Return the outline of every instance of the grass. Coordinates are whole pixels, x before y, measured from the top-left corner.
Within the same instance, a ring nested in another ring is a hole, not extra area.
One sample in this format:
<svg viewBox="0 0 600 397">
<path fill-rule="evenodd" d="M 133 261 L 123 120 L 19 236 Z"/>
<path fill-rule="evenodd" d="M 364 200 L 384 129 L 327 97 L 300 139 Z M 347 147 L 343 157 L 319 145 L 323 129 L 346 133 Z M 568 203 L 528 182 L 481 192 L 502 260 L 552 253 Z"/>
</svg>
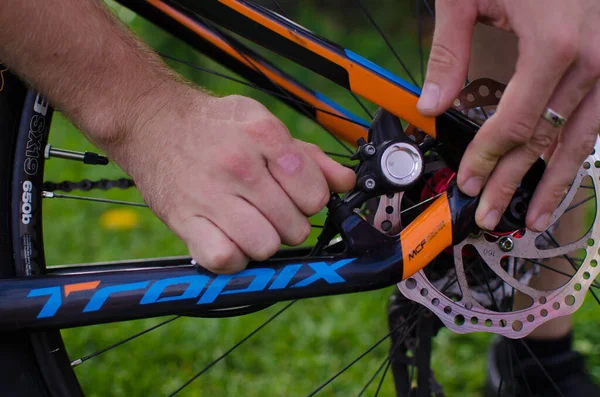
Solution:
<svg viewBox="0 0 600 397">
<path fill-rule="evenodd" d="M 387 333 L 386 304 L 391 288 L 374 292 L 301 301 L 241 347 L 237 353 L 227 357 L 179 395 L 185 396 L 304 396 Z M 283 306 L 281 304 L 256 314 L 224 320 L 183 318 L 79 366 L 76 371 L 88 396 L 163 396 L 171 392 Z M 118 213 L 113 206 L 55 199 L 44 204 L 45 239 L 49 264 L 71 263 L 185 254 L 185 246 L 146 209 L 134 208 Z M 459 335 L 443 330 L 435 341 L 434 369 L 448 396 L 478 396 L 484 380 L 486 352 L 491 336 L 487 334 Z M 173 65 L 192 80 L 214 92 L 253 95 L 282 119 L 295 136 L 320 144 L 329 150 L 337 150 L 335 143 L 321 130 L 283 105 L 260 93 L 178 65 Z M 337 41 L 366 57 L 397 72 L 399 68 L 373 32 L 355 27 L 354 22 L 342 26 L 332 13 L 323 13 L 319 18 L 318 33 Z M 98 350 L 162 320 L 150 319 L 130 322 L 65 330 L 63 334 L 72 360 Z M 385 358 L 388 346 L 385 342 L 319 394 L 326 396 L 355 396 Z M 146 23 L 125 10 L 115 7 L 116 12 L 154 48 L 217 70 L 216 65 L 165 34 L 149 28 Z M 577 336 L 576 345 L 588 358 L 591 372 L 600 380 L 600 337 L 596 332 L 597 306 L 593 300 L 589 299 L 575 317 Z M 60 160 L 50 160 L 47 167 L 47 179 L 52 181 L 109 178 L 123 176 L 117 166 L 96 167 L 68 164 Z M 376 16 L 395 37 L 406 37 L 394 42 L 402 54 L 416 52 L 413 20 L 379 12 Z M 62 116 L 57 115 L 53 123 L 50 141 L 56 147 L 77 150 L 94 150 Z M 282 63 L 296 75 L 327 93 L 333 92 L 335 99 L 361 115 L 357 106 L 348 95 L 331 84 L 288 62 Z M 135 190 L 113 191 L 96 194 L 120 200 L 141 200 Z M 380 395 L 393 396 L 393 386 L 389 375 Z M 314 18 L 314 7 L 301 8 L 301 20 Z M 415 57 L 409 60 L 414 72 L 419 68 Z M 367 395 L 375 393 L 373 385 Z"/>
</svg>

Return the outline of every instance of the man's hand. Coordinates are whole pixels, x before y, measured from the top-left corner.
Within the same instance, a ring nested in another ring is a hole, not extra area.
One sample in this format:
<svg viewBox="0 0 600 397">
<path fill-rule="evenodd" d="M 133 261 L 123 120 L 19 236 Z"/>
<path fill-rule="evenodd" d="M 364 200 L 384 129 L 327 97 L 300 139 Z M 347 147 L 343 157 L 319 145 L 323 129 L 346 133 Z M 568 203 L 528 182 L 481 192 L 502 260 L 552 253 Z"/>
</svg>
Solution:
<svg viewBox="0 0 600 397">
<path fill-rule="evenodd" d="M 213 98 L 188 87 L 179 87 L 179 92 L 171 98 L 149 120 L 143 120 L 139 127 L 129 132 L 124 139 L 102 145 L 134 179 L 149 206 L 187 245 L 192 256 L 201 265 L 213 271 L 230 273 L 242 270 L 250 259 L 264 260 L 273 255 L 281 244 L 298 245 L 306 239 L 311 229 L 307 217 L 323 209 L 329 198 L 330 189 L 339 192 L 350 189 L 354 183 L 354 173 L 329 158 L 316 146 L 292 139 L 284 125 L 263 106 L 254 100 L 239 96 Z"/>
<path fill-rule="evenodd" d="M 438 115 L 447 109 L 458 95 L 466 76 L 474 25 L 478 21 L 512 32 L 519 38 L 519 54 L 515 73 L 510 81 L 494 116 L 485 123 L 466 151 L 460 166 L 457 181 L 462 191 L 474 197 L 483 190 L 476 216 L 477 224 L 488 231 L 495 227 L 525 173 L 542 153 L 547 163 L 547 169 L 532 199 L 527 216 L 527 225 L 531 230 L 541 231 L 547 229 L 551 214 L 562 200 L 564 193 L 586 156 L 590 155 L 600 128 L 600 3 L 596 0 L 550 0 L 542 2 L 535 0 L 436 0 L 436 25 L 426 80 L 419 103 L 419 110 L 426 115 Z M 559 129 L 540 117 L 548 107 L 568 120 L 564 127 Z"/>
<path fill-rule="evenodd" d="M 311 230 L 306 217 L 320 211 L 328 201 L 330 190 L 341 191 L 352 188 L 355 179 L 353 172 L 330 159 L 316 147 L 292 139 L 284 125 L 255 100 L 236 96 L 213 98 L 178 81 L 157 56 L 112 17 L 103 4 L 95 0 L 66 0 L 41 2 L 37 0 L 5 0 L 0 12 L 0 59 L 49 98 L 52 104 L 67 115 L 87 136 L 133 177 L 149 205 L 161 219 L 185 241 L 194 259 L 200 264 L 216 272 L 234 272 L 242 269 L 249 259 L 266 259 L 276 251 L 281 243 L 296 245 L 304 241 Z"/>
</svg>

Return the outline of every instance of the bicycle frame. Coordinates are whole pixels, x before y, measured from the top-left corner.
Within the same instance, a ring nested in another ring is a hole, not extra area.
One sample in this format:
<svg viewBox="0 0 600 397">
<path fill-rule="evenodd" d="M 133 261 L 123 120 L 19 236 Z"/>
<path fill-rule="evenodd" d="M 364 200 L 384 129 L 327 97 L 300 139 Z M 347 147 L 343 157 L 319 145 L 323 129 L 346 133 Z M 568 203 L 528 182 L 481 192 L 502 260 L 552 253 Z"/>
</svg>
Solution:
<svg viewBox="0 0 600 397">
<path fill-rule="evenodd" d="M 372 290 L 396 284 L 423 268 L 445 249 L 463 238 L 472 222 L 476 200 L 464 197 L 454 188 L 441 196 L 391 242 L 378 247 L 351 251 L 340 256 L 304 257 L 304 250 L 284 250 L 268 261 L 251 263 L 245 271 L 231 275 L 217 275 L 192 264 L 189 257 L 49 268 L 46 275 L 0 280 L 0 329 L 43 328 L 64 328 L 172 314 L 197 314 L 211 310 L 305 298 Z M 218 24 L 281 54 L 368 99 L 448 145 L 457 160 L 478 127 L 458 112 L 450 111 L 437 118 L 424 117 L 416 111 L 418 89 L 353 53 L 316 36 L 303 28 L 264 8 L 239 0 L 179 1 L 180 6 L 161 0 L 119 0 L 124 5 L 178 36 L 250 80 L 271 90 L 275 82 L 283 91 L 286 102 L 311 116 L 339 137 L 352 142 L 367 134 L 368 124 L 320 94 L 301 85 L 246 47 L 211 24 Z M 366 223 L 357 216 L 349 216 L 342 227 L 348 232 Z M 29 115 L 37 116 L 33 105 Z M 20 238 L 27 231 L 21 227 Z"/>
</svg>

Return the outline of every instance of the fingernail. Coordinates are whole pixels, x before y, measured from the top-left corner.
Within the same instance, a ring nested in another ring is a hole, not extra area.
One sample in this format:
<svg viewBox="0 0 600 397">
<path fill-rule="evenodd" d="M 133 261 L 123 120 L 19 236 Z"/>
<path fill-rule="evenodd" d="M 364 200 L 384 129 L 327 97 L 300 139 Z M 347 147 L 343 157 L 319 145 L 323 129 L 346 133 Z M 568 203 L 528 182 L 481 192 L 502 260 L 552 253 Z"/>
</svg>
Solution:
<svg viewBox="0 0 600 397">
<path fill-rule="evenodd" d="M 541 232 L 547 229 L 548 228 L 551 214 L 549 212 L 543 214 L 537 218 L 533 225 L 533 229 L 536 231 Z"/>
<path fill-rule="evenodd" d="M 473 197 L 479 194 L 482 188 L 483 184 L 483 179 L 480 177 L 471 177 L 464 183 L 461 190 L 466 194 Z"/>
<path fill-rule="evenodd" d="M 426 82 L 423 87 L 421 95 L 418 101 L 417 106 L 419 110 L 432 110 L 436 108 L 438 104 L 439 100 L 439 87 L 437 84 L 430 82 Z"/>
<path fill-rule="evenodd" d="M 497 210 L 491 210 L 484 218 L 480 225 L 483 229 L 491 231 L 492 230 L 496 227 L 500 219 L 501 215 L 499 211 Z"/>
</svg>

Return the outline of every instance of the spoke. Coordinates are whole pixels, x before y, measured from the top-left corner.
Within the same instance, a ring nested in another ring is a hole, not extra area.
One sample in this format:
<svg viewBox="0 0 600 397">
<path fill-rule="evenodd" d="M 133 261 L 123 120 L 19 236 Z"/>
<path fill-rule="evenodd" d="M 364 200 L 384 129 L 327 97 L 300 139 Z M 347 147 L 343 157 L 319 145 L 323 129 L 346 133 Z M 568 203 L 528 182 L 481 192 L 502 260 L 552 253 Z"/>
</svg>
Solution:
<svg viewBox="0 0 600 397">
<path fill-rule="evenodd" d="M 298 104 L 304 107 L 307 107 L 343 120 L 364 127 L 368 127 L 365 124 L 329 111 L 304 102 L 300 100 L 297 100 L 288 94 L 284 94 L 273 91 L 228 75 L 209 69 L 203 67 L 184 60 L 161 52 L 156 53 L 163 58 L 168 59 L 173 61 L 190 67 L 237 83 L 263 92 Z M 349 150 L 350 154 L 354 151 Z M 314 120 L 312 116 L 309 117 Z"/>
<path fill-rule="evenodd" d="M 406 212 L 410 211 L 423 205 L 436 199 L 442 195 L 444 193 L 440 193 L 435 196 L 430 198 L 423 201 L 404 210 L 402 210 L 400 214 L 404 214 Z"/>
<path fill-rule="evenodd" d="M 380 36 L 385 42 L 387 46 L 393 54 L 404 70 L 407 74 L 410 79 L 415 86 L 419 86 L 417 81 L 410 72 L 407 66 L 402 60 L 385 34 L 378 25 L 372 17 L 368 10 L 365 6 L 362 0 L 357 0 L 357 2 L 360 6 L 362 8 L 363 12 L 373 26 L 378 32 Z"/>
<path fill-rule="evenodd" d="M 416 10 L 417 26 L 418 44 L 418 48 L 420 67 L 421 81 L 421 85 L 423 85 L 425 77 L 424 62 L 423 48 L 422 37 L 422 30 L 421 9 L 420 4 L 421 0 L 416 0 Z"/>
<path fill-rule="evenodd" d="M 521 258 L 528 262 L 532 263 L 544 268 L 562 275 L 568 277 L 568 278 L 572 278 L 574 275 L 575 274 L 569 274 L 565 272 L 559 270 L 544 264 L 540 262 L 525 258 Z"/>
<path fill-rule="evenodd" d="M 414 311 L 410 314 L 397 326 L 393 328 L 390 332 L 380 339 L 373 345 L 339 371 L 334 375 L 328 379 L 312 392 L 307 397 L 312 397 L 332 382 L 343 373 L 372 351 L 387 339 L 395 332 L 406 325 L 411 320 L 416 316 L 420 315 L 423 310 L 425 310 L 424 307 L 419 305 L 415 307 Z M 456 277 L 452 281 L 448 280 L 448 282 L 442 287 L 440 291 L 444 292 L 458 281 Z M 408 328 L 404 330 L 403 335 L 411 331 L 416 325 L 418 321 L 414 321 Z M 404 336 L 399 339 L 393 350 L 395 350 Z M 391 356 L 388 357 L 391 363 Z"/>
<path fill-rule="evenodd" d="M 312 228 L 316 228 L 323 229 L 324 227 L 324 225 L 320 225 L 312 224 L 311 225 Z"/>
<path fill-rule="evenodd" d="M 582 205 L 588 201 L 596 197 L 593 195 L 569 207 L 564 211 L 563 215 L 568 212 Z"/>
<path fill-rule="evenodd" d="M 276 7 L 281 13 L 284 16 L 288 19 L 290 19 L 289 15 L 286 12 L 279 2 L 278 0 L 272 0 Z"/>
<path fill-rule="evenodd" d="M 374 397 L 376 397 L 378 396 L 381 389 L 386 376 L 391 366 L 391 360 L 388 360 L 386 367 L 382 376 L 379 381 L 378 386 L 374 395 Z"/>
<path fill-rule="evenodd" d="M 485 271 L 484 267 L 480 258 L 478 256 L 477 261 L 482 272 L 487 290 L 494 305 L 496 312 L 500 312 L 500 308 L 497 302 L 493 293 L 487 277 L 485 277 Z M 479 284 L 481 284 L 478 277 L 476 276 L 474 272 L 469 269 L 468 271 L 469 271 Z"/>
<path fill-rule="evenodd" d="M 372 114 L 360 99 L 358 96 L 349 89 L 347 90 L 363 110 L 370 120 L 374 119 Z"/>
<path fill-rule="evenodd" d="M 169 397 L 174 396 L 211 368 L 223 359 L 253 336 L 270 323 L 297 302 L 296 300 L 290 302 L 270 317 L 260 325 L 225 352 L 220 356 L 194 375 L 177 389 L 173 393 L 169 394 Z"/>
<path fill-rule="evenodd" d="M 356 94 L 351 91 L 351 89 L 347 89 L 350 94 L 361 108 L 362 108 L 365 113 L 369 118 L 372 121 L 373 117 L 371 113 L 366 107 Z M 278 10 L 287 18 L 291 20 L 291 19 L 285 10 L 277 0 L 272 0 Z"/>
<path fill-rule="evenodd" d="M 416 367 L 416 355 L 419 350 L 416 347 L 411 358 L 409 358 L 404 355 L 406 359 L 407 363 L 410 367 L 410 373 L 408 378 L 407 387 L 408 387 L 407 391 L 407 395 L 411 395 L 411 390 L 415 375 Z M 396 352 L 396 351 L 400 346 L 402 341 L 406 337 L 407 329 L 401 336 L 400 336 L 391 350 L 388 356 L 390 361 L 394 358 L 392 357 Z M 415 327 L 419 323 L 420 319 L 415 320 Z M 409 317 L 415 310 L 414 305 Z"/>
<path fill-rule="evenodd" d="M 560 245 L 554 237 L 550 231 L 546 230 L 545 233 L 551 240 L 554 245 L 558 248 Z M 575 263 L 565 254 L 562 255 L 569 263 L 576 272 L 578 269 Z M 600 300 L 593 290 L 589 289 L 588 291 L 591 293 L 594 298 L 598 303 L 600 306 Z"/>
<path fill-rule="evenodd" d="M 483 114 L 486 121 L 487 120 L 489 119 L 489 116 L 487 112 L 483 106 L 480 106 L 479 108 Z"/>
<path fill-rule="evenodd" d="M 573 274 L 569 275 L 568 273 L 561 271 L 550 266 L 544 264 L 540 262 L 525 258 L 520 258 L 522 259 L 554 272 L 558 273 L 569 278 L 571 278 L 576 274 Z M 596 282 L 594 281 L 591 285 L 591 287 L 595 288 L 600 289 L 600 285 Z M 570 261 L 574 259 L 577 260 L 581 260 L 577 258 L 565 257 L 567 258 L 560 257 L 557 259 L 565 259 L 568 261 Z"/>
<path fill-rule="evenodd" d="M 386 357 L 370 379 L 368 381 L 364 387 L 361 390 L 357 396 L 357 397 L 361 397 L 366 391 L 370 385 L 381 371 L 385 367 L 389 366 L 390 361 L 389 357 Z"/>
<path fill-rule="evenodd" d="M 178 315 L 170 318 L 159 323 L 133 335 L 105 348 L 98 351 L 75 360 L 71 362 L 71 367 L 77 366 L 90 359 L 98 356 L 104 353 L 124 344 L 156 329 L 172 322 L 176 320 L 182 316 Z"/>
<path fill-rule="evenodd" d="M 560 390 L 539 360 L 527 344 L 523 339 L 519 339 L 519 342 L 522 344 L 539 367 L 544 375 L 549 381 L 553 388 L 558 392 L 559 396 L 564 397 L 565 397 Z"/>
<path fill-rule="evenodd" d="M 352 160 L 352 156 L 345 154 L 336 153 L 334 152 L 324 151 L 324 153 L 330 156 L 335 157 L 339 157 L 348 159 Z"/>
<path fill-rule="evenodd" d="M 264 73 L 246 53 L 235 46 L 228 38 L 221 34 L 219 29 L 218 29 L 210 22 L 196 14 L 201 19 L 208 25 L 211 26 L 214 31 L 219 34 L 221 38 L 243 58 L 252 68 L 256 72 L 273 84 L 288 100 L 294 100 L 291 94 L 278 85 Z M 339 138 L 325 127 L 313 116 L 307 110 L 305 104 L 297 107 L 310 119 L 320 126 L 343 148 L 349 153 L 353 155 L 354 151 Z"/>
<path fill-rule="evenodd" d="M 78 196 L 59 194 L 52 192 L 48 192 L 44 191 L 41 196 L 44 198 L 53 198 L 72 199 L 77 200 L 97 202 L 123 205 L 139 207 L 148 208 L 147 204 L 115 200 L 105 199 L 90 197 Z"/>
<path fill-rule="evenodd" d="M 405 325 L 410 320 L 422 311 L 422 306 L 411 316 L 407 317 L 404 321 L 387 334 L 381 338 L 373 345 L 348 364 L 334 375 L 327 380 L 307 396 L 312 397 L 336 379 L 343 373 L 380 345 L 382 343 L 386 340 L 395 332 Z M 412 328 L 417 324 L 415 322 L 408 328 Z"/>
<path fill-rule="evenodd" d="M 522 367 L 519 359 L 517 355 L 516 350 L 513 345 L 513 341 L 507 338 L 508 344 L 516 360 L 518 368 L 525 382 L 525 385 L 528 391 L 528 395 L 531 397 L 533 396 L 533 394 L 528 382 L 527 379 L 526 375 Z"/>
<path fill-rule="evenodd" d="M 391 365 L 393 372 L 397 370 L 395 364 L 401 365 L 400 370 L 408 372 L 408 366 L 414 366 L 414 357 L 408 357 L 405 353 L 397 354 L 397 350 L 401 347 L 404 342 L 407 335 L 406 334 L 407 329 L 404 329 L 402 333 L 399 332 L 397 337 L 395 333 L 392 333 L 392 340 L 393 344 L 390 349 L 387 357 L 388 361 L 388 369 Z M 410 306 L 410 310 L 407 316 L 410 318 L 420 306 L 409 300 L 406 300 L 399 305 L 403 306 Z M 406 379 L 408 388 L 406 391 L 410 395 L 410 386 L 412 382 L 410 379 Z M 376 395 L 378 394 L 382 384 L 385 373 L 384 374 L 377 389 Z M 411 367 L 411 373 L 410 377 L 412 380 L 412 369 L 415 367 Z M 415 324 L 420 320 L 416 319 Z M 403 315 L 399 318 L 402 319 Z"/>
<path fill-rule="evenodd" d="M 429 4 L 428 0 L 423 0 L 423 2 L 426 8 L 431 16 L 431 17 L 435 19 L 435 13 L 434 11 Z"/>
</svg>

